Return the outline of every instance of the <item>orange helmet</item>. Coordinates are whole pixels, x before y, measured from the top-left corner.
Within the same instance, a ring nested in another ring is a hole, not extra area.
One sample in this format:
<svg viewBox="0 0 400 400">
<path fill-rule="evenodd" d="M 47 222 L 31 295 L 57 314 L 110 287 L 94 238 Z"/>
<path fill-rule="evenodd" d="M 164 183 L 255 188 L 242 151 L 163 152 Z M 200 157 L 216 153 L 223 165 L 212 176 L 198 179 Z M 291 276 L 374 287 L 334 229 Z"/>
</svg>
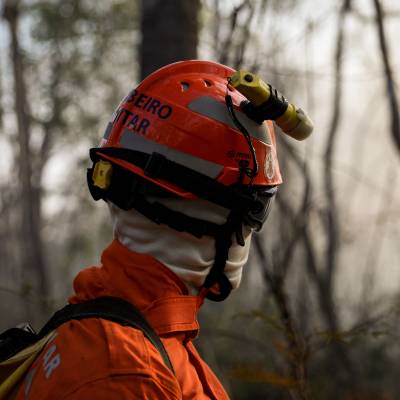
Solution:
<svg viewBox="0 0 400 400">
<path fill-rule="evenodd" d="M 94 166 L 88 171 L 88 183 L 93 197 L 107 199 L 124 209 L 134 208 L 157 223 L 164 223 L 175 229 L 187 231 L 199 237 L 204 234 L 216 237 L 217 243 L 216 259 L 220 259 L 218 269 L 206 284 L 210 287 L 218 282 L 222 293 L 223 287 L 221 277 L 229 248 L 226 243 L 235 232 L 239 243 L 243 242 L 240 232 L 243 222 L 259 230 L 265 220 L 269 204 L 277 186 L 282 182 L 276 153 L 274 128 L 271 120 L 260 124 L 247 117 L 240 109 L 240 103 L 246 100 L 244 96 L 228 84 L 228 79 L 236 70 L 214 62 L 193 60 L 174 63 L 163 67 L 146 78 L 124 98 L 114 113 L 98 148 L 91 149 L 90 153 Z M 223 229 L 218 225 L 194 219 L 166 208 L 158 203 L 152 205 L 144 197 L 149 194 L 170 195 L 187 199 L 204 198 L 230 210 L 230 215 Z M 218 244 L 224 242 L 224 246 Z"/>
</svg>

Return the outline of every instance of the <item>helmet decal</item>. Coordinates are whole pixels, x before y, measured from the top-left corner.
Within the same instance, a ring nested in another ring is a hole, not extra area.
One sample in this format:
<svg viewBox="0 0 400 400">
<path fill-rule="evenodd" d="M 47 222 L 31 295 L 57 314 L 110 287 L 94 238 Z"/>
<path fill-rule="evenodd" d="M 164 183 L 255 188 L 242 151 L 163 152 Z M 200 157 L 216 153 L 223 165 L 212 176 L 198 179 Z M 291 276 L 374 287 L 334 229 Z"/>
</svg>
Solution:
<svg viewBox="0 0 400 400">
<path fill-rule="evenodd" d="M 115 125 L 119 124 L 139 134 L 146 135 L 151 124 L 151 118 L 155 116 L 159 119 L 164 120 L 168 119 L 173 114 L 173 107 L 149 95 L 140 92 L 136 89 L 133 89 L 122 101 L 112 116 L 111 120 L 106 130 L 104 137 L 107 140 Z"/>
<path fill-rule="evenodd" d="M 157 116 L 162 119 L 166 119 L 170 117 L 173 111 L 172 107 L 170 105 L 161 103 L 161 101 L 143 93 L 140 93 L 137 89 L 133 89 L 129 94 L 124 100 L 125 103 L 132 103 L 135 108 L 141 109 L 152 114 Z"/>
</svg>

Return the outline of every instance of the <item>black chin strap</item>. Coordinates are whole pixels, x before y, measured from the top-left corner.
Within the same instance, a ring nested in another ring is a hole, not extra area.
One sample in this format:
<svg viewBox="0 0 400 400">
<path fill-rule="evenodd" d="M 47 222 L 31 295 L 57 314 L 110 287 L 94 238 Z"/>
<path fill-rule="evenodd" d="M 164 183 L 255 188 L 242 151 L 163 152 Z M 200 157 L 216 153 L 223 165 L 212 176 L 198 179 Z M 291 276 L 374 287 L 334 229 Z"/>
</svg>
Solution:
<svg viewBox="0 0 400 400">
<path fill-rule="evenodd" d="M 242 228 L 242 218 L 238 212 L 231 211 L 227 218 L 226 224 L 220 225 L 204 220 L 192 217 L 177 211 L 175 211 L 157 202 L 152 203 L 143 197 L 138 196 L 133 199 L 130 208 L 133 208 L 152 221 L 158 224 L 163 224 L 179 232 L 186 232 L 198 238 L 205 236 L 210 236 L 215 238 L 215 246 L 216 250 L 214 263 L 202 287 L 209 289 L 216 287 L 217 291 L 208 291 L 206 296 L 209 300 L 216 301 L 222 301 L 226 299 L 232 290 L 232 286 L 224 271 L 229 254 L 229 250 L 232 245 L 232 237 L 238 230 Z"/>
<path fill-rule="evenodd" d="M 224 271 L 229 254 L 229 250 L 232 245 L 232 236 L 241 228 L 242 220 L 238 213 L 231 211 L 227 218 L 226 224 L 220 225 L 204 220 L 195 218 L 169 208 L 157 202 L 152 203 L 143 197 L 137 196 L 131 203 L 131 208 L 133 208 L 152 221 L 158 224 L 163 224 L 179 232 L 186 232 L 198 238 L 205 236 L 210 236 L 215 238 L 215 246 L 216 250 L 214 263 L 203 285 L 206 289 L 216 288 L 216 291 L 212 290 L 208 291 L 206 297 L 210 300 L 219 302 L 225 300 L 229 295 L 232 290 L 232 286 Z"/>
<path fill-rule="evenodd" d="M 219 231 L 215 237 L 215 241 L 216 253 L 214 263 L 203 285 L 204 288 L 211 289 L 217 285 L 218 292 L 209 290 L 206 296 L 209 300 L 220 302 L 224 300 L 228 297 L 232 290 L 232 286 L 224 271 L 229 254 L 229 250 L 232 245 L 232 236 L 240 229 L 241 231 L 243 218 L 242 213 L 232 210 L 228 216 L 225 224 L 221 225 Z"/>
<path fill-rule="evenodd" d="M 206 296 L 209 300 L 216 301 L 223 301 L 228 297 L 232 289 L 232 285 L 227 277 L 224 273 L 225 266 L 229 255 L 229 250 L 232 245 L 232 237 L 239 230 L 239 226 L 241 231 L 242 218 L 236 213 L 231 211 L 227 218 L 226 224 L 220 225 L 204 220 L 192 217 L 177 211 L 171 209 L 158 202 L 150 202 L 144 197 L 138 196 L 133 199 L 130 208 L 133 208 L 152 221 L 158 224 L 163 224 L 179 232 L 186 232 L 198 238 L 205 236 L 210 236 L 215 238 L 215 246 L 216 250 L 214 263 L 202 287 L 209 289 L 216 287 L 217 291 L 208 291 Z"/>
</svg>

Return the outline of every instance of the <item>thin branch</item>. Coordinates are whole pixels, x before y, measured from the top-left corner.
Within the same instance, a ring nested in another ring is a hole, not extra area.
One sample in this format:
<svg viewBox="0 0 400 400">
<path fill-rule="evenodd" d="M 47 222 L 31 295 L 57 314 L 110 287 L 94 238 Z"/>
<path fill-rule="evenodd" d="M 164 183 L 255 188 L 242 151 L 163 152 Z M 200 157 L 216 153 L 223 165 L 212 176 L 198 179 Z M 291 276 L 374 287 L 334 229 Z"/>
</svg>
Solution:
<svg viewBox="0 0 400 400">
<path fill-rule="evenodd" d="M 335 146 L 338 134 L 339 125 L 342 115 L 342 90 L 343 82 L 342 78 L 343 64 L 343 58 L 345 39 L 345 17 L 351 10 L 352 0 L 344 0 L 341 7 L 338 17 L 337 38 L 335 56 L 335 87 L 333 99 L 333 108 L 327 142 L 325 149 L 324 184 L 326 203 L 326 208 L 323 222 L 325 227 L 327 242 L 325 252 L 325 265 L 323 270 L 323 274 L 317 282 L 320 287 L 320 302 L 330 329 L 333 332 L 338 332 L 340 329 L 333 297 L 334 290 L 333 285 L 333 278 L 337 268 L 337 257 L 339 253 L 340 241 L 339 212 L 337 207 L 334 186 L 333 169 L 333 165 Z M 357 374 L 351 359 L 347 351 L 340 342 L 335 344 L 333 353 L 343 367 L 347 375 L 344 379 L 344 383 L 353 386 L 357 383 Z"/>
<path fill-rule="evenodd" d="M 302 203 L 297 211 L 295 211 L 289 202 L 285 200 L 283 196 L 278 196 L 277 199 L 278 203 L 283 210 L 282 216 L 283 214 L 289 219 L 289 223 L 291 227 L 291 236 L 286 239 L 286 246 L 282 252 L 282 256 L 279 263 L 279 268 L 285 276 L 288 271 L 292 257 L 296 248 L 297 243 L 301 240 L 305 226 L 308 222 L 309 211 L 313 206 L 311 199 L 312 188 L 311 177 L 308 165 L 304 162 L 285 138 L 280 141 L 284 148 L 285 152 L 301 171 L 301 175 L 304 181 L 304 187 Z"/>
<path fill-rule="evenodd" d="M 221 17 L 220 4 L 220 0 L 214 0 L 213 5 L 214 16 L 213 23 L 212 34 L 213 32 L 214 50 L 214 58 L 217 59 L 219 58 L 220 46 L 219 47 L 220 39 L 220 31 L 222 19 Z"/>
<path fill-rule="evenodd" d="M 399 106 L 395 87 L 395 83 L 390 63 L 390 59 L 385 30 L 384 25 L 384 18 L 380 0 L 373 0 L 376 13 L 376 24 L 380 48 L 386 81 L 387 94 L 391 113 L 391 132 L 394 143 L 400 156 L 400 121 Z"/>
<path fill-rule="evenodd" d="M 307 377 L 307 369 L 308 349 L 303 339 L 296 329 L 293 317 L 290 310 L 287 296 L 284 287 L 284 280 L 278 275 L 272 275 L 267 268 L 267 258 L 259 236 L 255 236 L 254 240 L 254 244 L 258 257 L 263 268 L 263 276 L 269 287 L 279 311 L 281 321 L 285 329 L 285 336 L 287 345 L 286 360 L 289 370 L 290 376 L 297 384 L 295 393 L 291 393 L 292 396 L 302 400 L 306 400 L 310 399 Z"/>
<path fill-rule="evenodd" d="M 236 341 L 240 344 L 246 343 L 246 346 L 251 347 L 258 351 L 264 353 L 268 350 L 268 346 L 266 345 L 265 341 L 259 340 L 255 338 L 240 332 L 218 328 L 213 327 L 212 329 L 202 329 L 203 336 L 212 337 L 214 336 L 217 337 L 230 339 Z"/>
<path fill-rule="evenodd" d="M 369 242 L 370 243 L 369 250 L 367 250 L 365 255 L 366 263 L 364 275 L 362 292 L 360 304 L 360 313 L 365 319 L 368 314 L 371 301 L 370 299 L 373 292 L 375 280 L 375 275 L 378 270 L 379 264 L 379 259 L 381 255 L 385 238 L 388 233 L 386 227 L 390 219 L 390 215 L 388 212 L 394 201 L 396 192 L 393 190 L 389 190 L 389 197 L 383 192 L 380 199 L 381 205 L 379 211 L 376 215 Z M 390 168 L 385 180 L 391 188 L 397 187 L 397 174 Z"/>
<path fill-rule="evenodd" d="M 243 25 L 239 43 L 238 43 L 234 57 L 233 66 L 235 69 L 239 69 L 243 65 L 245 51 L 248 46 L 249 37 L 251 33 L 250 30 L 251 24 L 255 16 L 255 9 L 251 2 L 249 4 L 249 11 L 246 19 Z"/>
<path fill-rule="evenodd" d="M 337 42 L 335 56 L 335 87 L 333 101 L 333 108 L 327 142 L 325 150 L 325 155 L 324 182 L 327 205 L 326 219 L 325 223 L 328 241 L 326 252 L 326 261 L 325 278 L 330 286 L 335 269 L 336 271 L 337 256 L 339 248 L 339 228 L 337 218 L 338 215 L 334 188 L 333 169 L 333 157 L 338 131 L 339 124 L 342 114 L 341 106 L 342 98 L 342 80 L 344 41 L 344 29 L 345 17 L 350 9 L 351 0 L 344 0 L 338 18 Z"/>
<path fill-rule="evenodd" d="M 239 14 L 247 7 L 249 7 L 250 2 L 249 0 L 245 0 L 234 8 L 230 16 L 230 28 L 227 34 L 224 42 L 222 46 L 222 51 L 219 58 L 219 62 L 222 64 L 228 64 L 228 56 L 232 49 L 232 45 L 235 32 L 237 28 L 238 18 Z"/>
</svg>

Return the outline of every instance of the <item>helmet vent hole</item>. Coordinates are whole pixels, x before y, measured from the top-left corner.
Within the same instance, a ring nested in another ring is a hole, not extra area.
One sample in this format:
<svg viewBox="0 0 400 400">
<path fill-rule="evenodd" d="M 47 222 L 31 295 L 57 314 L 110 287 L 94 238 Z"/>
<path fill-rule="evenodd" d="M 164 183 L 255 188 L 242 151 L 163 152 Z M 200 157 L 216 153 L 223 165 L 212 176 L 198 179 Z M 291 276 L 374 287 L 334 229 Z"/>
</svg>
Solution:
<svg viewBox="0 0 400 400">
<path fill-rule="evenodd" d="M 212 82 L 208 80 L 204 79 L 205 86 L 210 87 L 212 86 Z"/>
<path fill-rule="evenodd" d="M 188 90 L 190 86 L 188 82 L 180 82 L 181 86 L 183 92 L 186 92 Z"/>
</svg>

